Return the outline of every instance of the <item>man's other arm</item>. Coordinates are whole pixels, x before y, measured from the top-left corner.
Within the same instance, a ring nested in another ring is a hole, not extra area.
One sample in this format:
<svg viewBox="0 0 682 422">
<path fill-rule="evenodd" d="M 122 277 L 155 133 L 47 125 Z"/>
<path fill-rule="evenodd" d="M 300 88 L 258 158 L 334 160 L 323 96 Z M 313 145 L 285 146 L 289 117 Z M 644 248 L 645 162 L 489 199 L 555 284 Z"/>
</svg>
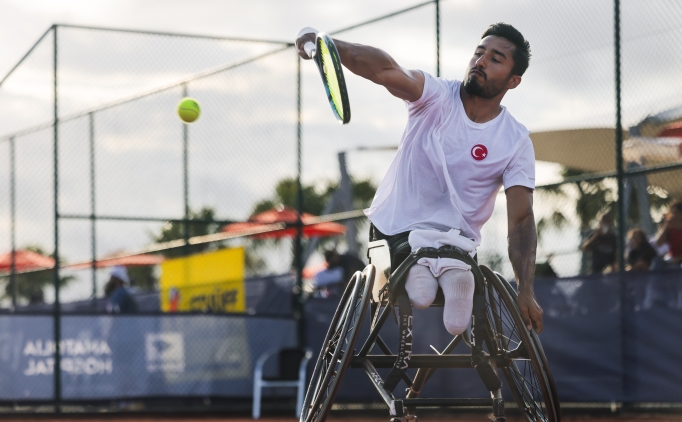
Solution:
<svg viewBox="0 0 682 422">
<path fill-rule="evenodd" d="M 513 186 L 506 190 L 508 225 L 508 253 L 518 284 L 518 294 L 517 303 L 523 319 L 529 329 L 533 327 L 537 333 L 543 330 L 543 311 L 535 299 L 533 284 L 535 268 L 537 241 L 537 236 L 533 210 L 533 190 L 523 186 Z"/>
<path fill-rule="evenodd" d="M 350 43 L 340 40 L 334 39 L 342 64 L 348 69 L 355 74 L 385 87 L 391 94 L 401 99 L 412 102 L 421 98 L 424 85 L 424 76 L 421 71 L 404 69 L 387 53 L 379 49 L 365 45 Z M 301 58 L 309 59 L 303 48 L 307 41 L 315 42 L 315 35 L 309 33 L 300 37 L 296 42 Z"/>
</svg>

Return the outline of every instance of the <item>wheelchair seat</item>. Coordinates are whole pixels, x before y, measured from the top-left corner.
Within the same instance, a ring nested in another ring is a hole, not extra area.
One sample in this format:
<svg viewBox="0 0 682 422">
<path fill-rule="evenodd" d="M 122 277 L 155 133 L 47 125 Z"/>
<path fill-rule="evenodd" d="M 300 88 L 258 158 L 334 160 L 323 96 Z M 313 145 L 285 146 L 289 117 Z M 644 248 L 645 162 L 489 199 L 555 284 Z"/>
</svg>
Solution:
<svg viewBox="0 0 682 422">
<path fill-rule="evenodd" d="M 409 243 L 405 242 L 396 245 L 396 251 L 391 251 L 389 244 L 385 239 L 368 242 L 367 254 L 371 264 L 376 267 L 376 276 L 372 292 L 372 301 L 378 303 L 387 304 L 389 299 L 386 293 L 391 292 L 396 293 L 404 288 L 409 269 L 418 259 L 409 259 L 412 254 Z M 428 257 L 446 257 L 459 259 L 471 265 L 476 262 L 464 251 L 459 248 L 446 246 L 438 249 L 434 248 L 420 248 L 417 254 L 428 253 Z M 445 299 L 442 290 L 439 285 L 436 297 L 430 307 L 443 307 Z M 403 254 L 406 258 L 399 263 L 398 269 L 391 277 L 391 268 L 397 261 L 395 257 Z"/>
</svg>

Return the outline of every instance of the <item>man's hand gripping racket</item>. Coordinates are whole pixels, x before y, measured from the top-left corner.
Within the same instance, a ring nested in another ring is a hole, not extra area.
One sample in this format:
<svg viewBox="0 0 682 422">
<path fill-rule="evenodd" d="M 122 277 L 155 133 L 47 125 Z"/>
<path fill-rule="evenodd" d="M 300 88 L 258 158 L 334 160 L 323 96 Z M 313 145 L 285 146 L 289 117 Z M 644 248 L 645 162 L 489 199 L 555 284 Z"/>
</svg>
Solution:
<svg viewBox="0 0 682 422">
<path fill-rule="evenodd" d="M 323 32 L 319 32 L 313 28 L 307 27 L 299 32 L 296 42 L 300 57 L 304 59 L 313 59 L 318 67 L 327 95 L 332 110 L 339 123 L 345 124 L 350 121 L 350 109 L 347 91 L 340 58 L 338 52 L 334 43 L 330 36 Z"/>
</svg>

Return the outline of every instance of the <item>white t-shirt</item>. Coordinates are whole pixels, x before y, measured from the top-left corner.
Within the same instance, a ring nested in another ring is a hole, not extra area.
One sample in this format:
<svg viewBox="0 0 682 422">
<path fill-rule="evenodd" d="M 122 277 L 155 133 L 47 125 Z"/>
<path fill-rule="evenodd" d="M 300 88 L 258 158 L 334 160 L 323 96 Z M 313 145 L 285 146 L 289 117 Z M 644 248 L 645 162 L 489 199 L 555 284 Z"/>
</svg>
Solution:
<svg viewBox="0 0 682 422">
<path fill-rule="evenodd" d="M 535 189 L 535 156 L 528 130 L 513 118 L 505 108 L 492 120 L 481 124 L 471 121 L 466 114 L 460 96 L 461 81 L 437 79 L 423 71 L 425 79 L 422 97 L 414 102 L 406 102 L 409 118 L 397 154 L 376 193 L 372 203 L 365 213 L 378 230 L 387 235 L 418 229 L 446 231 L 459 228 L 462 235 L 471 238 L 479 245 L 481 228 L 492 214 L 497 193 L 502 185 L 506 188 L 518 185 Z"/>
</svg>

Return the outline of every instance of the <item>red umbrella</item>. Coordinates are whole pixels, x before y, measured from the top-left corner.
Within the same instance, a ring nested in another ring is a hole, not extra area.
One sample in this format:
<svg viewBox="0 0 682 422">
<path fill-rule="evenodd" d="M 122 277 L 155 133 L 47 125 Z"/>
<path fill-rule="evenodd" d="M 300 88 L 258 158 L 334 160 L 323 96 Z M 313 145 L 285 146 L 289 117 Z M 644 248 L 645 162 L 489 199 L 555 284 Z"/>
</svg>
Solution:
<svg viewBox="0 0 682 422">
<path fill-rule="evenodd" d="M 40 269 L 49 269 L 54 267 L 55 262 L 53 258 L 45 256 L 33 251 L 27 250 L 17 250 L 15 253 L 15 271 L 24 271 Z M 12 253 L 0 254 L 0 271 L 7 272 L 11 271 Z"/>
<path fill-rule="evenodd" d="M 253 229 L 272 224 L 280 223 L 293 224 L 297 223 L 297 211 L 287 207 L 280 207 L 271 210 L 265 211 L 249 218 L 246 222 L 233 223 L 224 227 L 222 231 L 228 233 L 241 231 L 247 229 Z M 319 217 L 307 213 L 303 213 L 301 219 L 304 225 L 303 232 L 303 237 L 320 237 L 333 236 L 345 234 L 346 229 L 344 225 L 333 222 L 324 222 L 311 224 Z M 262 238 L 269 238 L 292 237 L 296 235 L 297 227 L 288 227 L 281 230 L 259 234 L 253 237 Z"/>
<path fill-rule="evenodd" d="M 680 123 L 672 124 L 663 129 L 657 136 L 660 137 L 682 137 L 682 122 Z"/>
<path fill-rule="evenodd" d="M 103 268 L 115 266 L 138 266 L 157 265 L 164 261 L 164 257 L 158 255 L 144 254 L 134 255 L 106 258 L 103 258 L 96 261 L 96 268 Z M 91 268 L 92 262 L 90 261 L 69 265 L 63 267 L 73 270 L 77 270 Z"/>
</svg>

